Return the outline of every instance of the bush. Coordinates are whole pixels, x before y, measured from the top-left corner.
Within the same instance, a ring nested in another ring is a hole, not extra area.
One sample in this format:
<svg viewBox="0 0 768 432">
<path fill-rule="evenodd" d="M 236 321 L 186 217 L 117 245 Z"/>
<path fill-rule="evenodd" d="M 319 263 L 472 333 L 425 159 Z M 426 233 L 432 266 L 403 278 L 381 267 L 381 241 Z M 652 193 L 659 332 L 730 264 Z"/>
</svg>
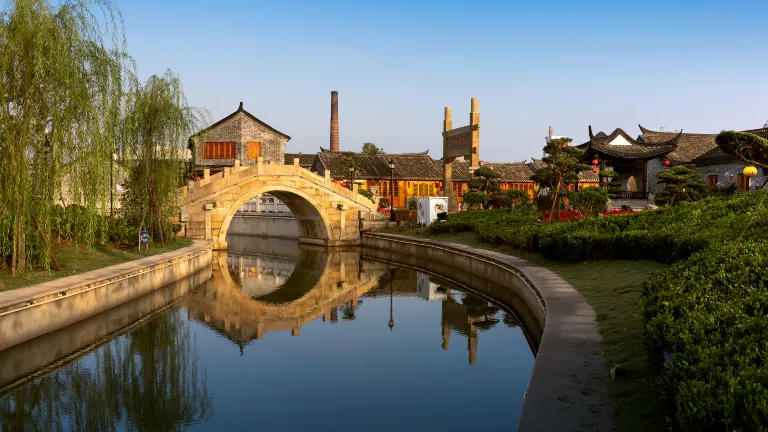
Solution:
<svg viewBox="0 0 768 432">
<path fill-rule="evenodd" d="M 716 244 L 665 270 L 654 274 L 643 286 L 643 303 L 647 322 L 646 343 L 653 359 L 663 359 L 662 352 L 671 355 L 671 365 L 663 365 L 660 381 L 660 393 L 669 412 L 673 413 L 678 427 L 683 430 L 761 430 L 768 422 L 768 346 L 764 340 L 768 330 L 768 261 L 768 242 L 761 240 Z"/>
<path fill-rule="evenodd" d="M 366 189 L 358 189 L 358 193 L 363 196 L 367 198 L 373 203 L 375 203 L 373 196 L 373 193 Z"/>
<path fill-rule="evenodd" d="M 462 195 L 463 203 L 467 205 L 469 210 L 481 208 L 488 202 L 489 198 L 487 194 L 483 192 L 475 191 L 470 190 Z"/>
<path fill-rule="evenodd" d="M 530 207 L 532 203 L 531 199 L 529 195 L 526 191 L 514 189 L 510 189 L 504 192 L 504 194 L 507 198 L 507 208 L 511 210 L 517 209 L 521 209 L 525 208 Z"/>
<path fill-rule="evenodd" d="M 585 217 L 590 217 L 595 216 L 607 210 L 608 202 L 608 192 L 606 189 L 594 187 L 587 187 L 571 194 L 570 198 L 573 203 L 574 209 L 580 213 Z"/>
</svg>

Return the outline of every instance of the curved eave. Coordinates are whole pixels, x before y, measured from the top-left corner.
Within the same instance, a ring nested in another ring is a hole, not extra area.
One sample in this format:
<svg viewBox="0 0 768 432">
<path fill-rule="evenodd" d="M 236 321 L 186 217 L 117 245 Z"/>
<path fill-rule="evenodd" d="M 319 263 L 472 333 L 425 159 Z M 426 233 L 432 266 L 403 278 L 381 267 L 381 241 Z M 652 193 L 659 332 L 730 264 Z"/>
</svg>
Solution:
<svg viewBox="0 0 768 432">
<path fill-rule="evenodd" d="M 627 147 L 625 146 L 597 145 L 592 144 L 591 149 L 598 153 L 612 157 L 632 160 L 643 159 L 650 159 L 672 152 L 676 147 L 673 145 L 661 145 L 647 146 L 647 149 L 640 151 L 628 152 L 620 147 Z M 639 146 L 631 146 L 635 148 Z"/>
</svg>

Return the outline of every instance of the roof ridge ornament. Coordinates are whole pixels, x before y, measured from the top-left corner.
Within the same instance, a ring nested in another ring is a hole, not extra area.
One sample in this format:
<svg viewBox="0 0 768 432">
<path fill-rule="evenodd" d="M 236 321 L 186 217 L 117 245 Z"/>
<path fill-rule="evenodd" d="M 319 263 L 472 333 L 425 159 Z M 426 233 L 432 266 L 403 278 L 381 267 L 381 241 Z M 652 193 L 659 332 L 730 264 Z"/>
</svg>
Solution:
<svg viewBox="0 0 768 432">
<path fill-rule="evenodd" d="M 591 125 L 589 125 L 588 128 L 589 133 L 590 141 L 594 140 L 594 136 L 592 130 Z"/>
</svg>

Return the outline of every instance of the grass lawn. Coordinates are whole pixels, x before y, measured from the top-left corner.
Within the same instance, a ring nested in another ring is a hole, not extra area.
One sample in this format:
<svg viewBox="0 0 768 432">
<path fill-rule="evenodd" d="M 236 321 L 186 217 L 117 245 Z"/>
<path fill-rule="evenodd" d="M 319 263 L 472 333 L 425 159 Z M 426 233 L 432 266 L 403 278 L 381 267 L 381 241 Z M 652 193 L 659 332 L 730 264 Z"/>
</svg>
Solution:
<svg viewBox="0 0 768 432">
<path fill-rule="evenodd" d="M 595 310 L 604 344 L 606 361 L 608 369 L 619 363 L 627 370 L 626 374 L 609 383 L 609 388 L 614 410 L 614 423 L 617 431 L 664 431 L 663 413 L 657 402 L 655 391 L 652 385 L 655 375 L 647 356 L 643 342 L 643 325 L 642 310 L 639 302 L 642 283 L 655 271 L 667 266 L 651 261 L 596 261 L 574 264 L 566 264 L 549 261 L 538 255 L 517 251 L 508 247 L 479 242 L 471 233 L 428 236 L 435 239 L 455 242 L 497 251 L 520 257 L 551 269 L 580 291 Z M 398 227 L 381 231 L 398 234 L 427 237 L 426 228 L 409 229 Z"/>
<path fill-rule="evenodd" d="M 101 245 L 95 245 L 89 250 L 82 248 L 78 249 L 66 246 L 54 247 L 54 252 L 62 270 L 58 271 L 53 270 L 47 271 L 32 271 L 20 276 L 12 277 L 9 268 L 0 269 L 0 291 L 8 290 L 32 285 L 54 279 L 85 272 L 177 249 L 191 245 L 192 241 L 185 238 L 179 238 L 174 243 L 166 244 L 165 248 L 150 245 L 149 250 L 124 250 Z"/>
</svg>

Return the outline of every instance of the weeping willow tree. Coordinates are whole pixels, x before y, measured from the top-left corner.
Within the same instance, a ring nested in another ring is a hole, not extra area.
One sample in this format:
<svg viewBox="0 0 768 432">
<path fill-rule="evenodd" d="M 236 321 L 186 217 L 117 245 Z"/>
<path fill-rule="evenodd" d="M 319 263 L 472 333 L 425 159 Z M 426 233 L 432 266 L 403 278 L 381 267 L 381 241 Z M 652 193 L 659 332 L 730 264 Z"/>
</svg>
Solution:
<svg viewBox="0 0 768 432">
<path fill-rule="evenodd" d="M 176 199 L 186 168 L 186 140 L 196 131 L 208 116 L 206 111 L 188 106 L 179 78 L 168 71 L 162 76 L 151 76 L 144 85 L 134 79 L 126 93 L 125 108 L 121 137 L 121 159 L 127 171 L 126 190 L 122 205 L 125 219 L 140 227 L 158 228 L 154 233 L 163 245 L 171 230 L 166 221 L 178 212 Z"/>
<path fill-rule="evenodd" d="M 87 220 L 78 222 L 77 238 L 92 242 L 96 231 L 96 209 L 106 208 L 110 190 L 109 163 L 116 141 L 115 127 L 118 121 L 124 71 L 130 70 L 130 58 L 125 54 L 122 21 L 119 11 L 106 1 L 65 0 L 53 5 L 45 0 L 9 0 L 0 15 L 0 174 L 0 264 L 10 265 L 12 274 L 26 271 L 29 266 L 47 267 L 50 263 L 52 229 L 58 221 L 56 206 L 76 204 L 90 211 L 77 213 Z"/>
</svg>

